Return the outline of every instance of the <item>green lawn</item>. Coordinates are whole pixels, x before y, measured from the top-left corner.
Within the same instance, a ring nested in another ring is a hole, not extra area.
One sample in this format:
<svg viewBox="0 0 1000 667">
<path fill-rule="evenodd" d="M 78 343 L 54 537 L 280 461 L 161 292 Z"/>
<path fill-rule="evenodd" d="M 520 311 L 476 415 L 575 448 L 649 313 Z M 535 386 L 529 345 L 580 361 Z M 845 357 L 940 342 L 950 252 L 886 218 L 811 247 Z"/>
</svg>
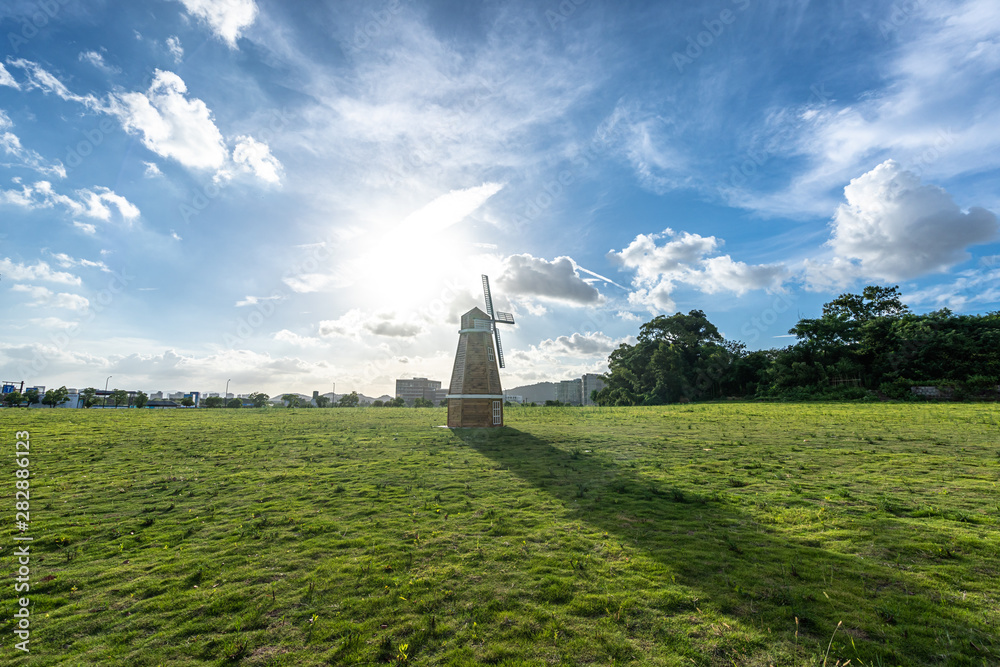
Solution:
<svg viewBox="0 0 1000 667">
<path fill-rule="evenodd" d="M 824 665 L 837 665 L 1000 665 L 1000 410 L 993 404 L 728 404 L 647 408 L 511 408 L 505 430 L 448 431 L 442 409 L 88 411 L 0 409 L 0 443 L 11 454 L 16 430 L 31 431 L 31 656 L 13 649 L 14 588 L 6 584 L 0 663 L 40 665 L 397 665 Z M 14 461 L 7 455 L 6 536 L 0 542 L 6 582 L 14 582 Z"/>
</svg>

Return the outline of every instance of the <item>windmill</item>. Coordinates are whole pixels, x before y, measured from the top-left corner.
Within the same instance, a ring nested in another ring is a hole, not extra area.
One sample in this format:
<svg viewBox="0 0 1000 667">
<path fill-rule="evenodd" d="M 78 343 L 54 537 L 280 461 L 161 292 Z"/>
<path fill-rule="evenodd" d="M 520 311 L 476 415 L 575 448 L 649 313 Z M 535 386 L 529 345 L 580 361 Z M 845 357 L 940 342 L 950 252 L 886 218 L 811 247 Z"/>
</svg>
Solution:
<svg viewBox="0 0 1000 667">
<path fill-rule="evenodd" d="M 494 310 L 488 277 L 483 275 L 482 280 L 487 313 L 476 307 L 462 315 L 458 346 L 448 396 L 448 427 L 491 427 L 503 425 L 503 394 L 498 370 L 505 367 L 498 324 L 515 324 L 512 314 Z"/>
</svg>

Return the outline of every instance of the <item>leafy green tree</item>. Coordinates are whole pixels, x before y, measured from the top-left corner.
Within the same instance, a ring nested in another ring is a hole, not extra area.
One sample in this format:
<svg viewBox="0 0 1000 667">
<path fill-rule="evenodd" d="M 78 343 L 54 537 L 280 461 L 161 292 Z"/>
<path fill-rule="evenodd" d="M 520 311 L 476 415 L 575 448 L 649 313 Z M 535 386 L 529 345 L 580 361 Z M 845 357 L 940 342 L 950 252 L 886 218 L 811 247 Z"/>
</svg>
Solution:
<svg viewBox="0 0 1000 667">
<path fill-rule="evenodd" d="M 19 406 L 23 399 L 22 394 L 18 391 L 14 391 L 3 395 L 2 400 L 10 407 Z"/>
<path fill-rule="evenodd" d="M 394 407 L 392 408 L 405 407 L 407 402 L 401 397 L 397 397 L 385 402 L 385 407 Z"/>
<path fill-rule="evenodd" d="M 96 402 L 96 389 L 92 387 L 85 389 L 81 391 L 80 395 L 82 399 L 82 404 L 84 408 L 89 408 L 93 406 Z"/>
<path fill-rule="evenodd" d="M 68 399 L 68 392 L 67 387 L 63 386 L 58 389 L 51 389 L 46 392 L 41 401 L 43 404 L 48 405 L 53 408 Z"/>
<path fill-rule="evenodd" d="M 28 408 L 33 404 L 39 403 L 40 399 L 39 393 L 37 389 L 32 388 L 27 390 L 23 394 L 23 399 L 27 402 Z"/>
<path fill-rule="evenodd" d="M 320 395 L 316 397 L 316 407 L 321 408 L 325 408 L 330 406 L 331 400 L 328 396 Z"/>
<path fill-rule="evenodd" d="M 206 408 L 210 408 L 214 409 L 223 407 L 225 400 L 220 396 L 208 396 L 203 402 Z"/>
<path fill-rule="evenodd" d="M 421 397 L 417 397 L 414 402 L 414 408 L 431 408 L 435 407 L 434 402 L 428 399 Z"/>
<path fill-rule="evenodd" d="M 110 397 L 116 409 L 120 404 L 128 402 L 128 394 L 125 390 L 121 389 L 116 389 L 112 392 Z"/>
<path fill-rule="evenodd" d="M 232 398 L 226 403 L 226 407 L 231 409 L 234 408 L 242 408 L 243 404 L 242 400 L 238 398 Z"/>
<path fill-rule="evenodd" d="M 193 397 L 184 397 L 181 401 L 181 405 L 185 407 L 193 407 L 195 404 Z"/>
<path fill-rule="evenodd" d="M 149 398 L 147 394 L 142 391 L 138 391 L 134 397 L 134 406 L 137 408 L 144 408 L 148 402 Z"/>
<path fill-rule="evenodd" d="M 373 407 L 384 407 L 384 402 L 381 400 L 377 399 L 373 401 L 372 406 Z"/>
<path fill-rule="evenodd" d="M 254 392 L 249 395 L 248 398 L 252 403 L 255 408 L 264 408 L 269 406 L 268 401 L 270 397 L 266 393 L 258 392 Z"/>
<path fill-rule="evenodd" d="M 609 356 L 609 372 L 606 376 L 606 386 L 595 395 L 596 403 L 603 405 L 626 405 L 671 403 L 684 399 L 702 399 L 721 395 L 730 379 L 732 365 L 743 353 L 742 345 L 726 341 L 701 310 L 692 310 L 687 314 L 677 313 L 672 316 L 659 316 L 642 325 L 635 345 L 622 344 Z"/>
<path fill-rule="evenodd" d="M 338 407 L 358 407 L 360 399 L 356 391 L 353 391 L 349 394 L 343 395 L 338 402 Z"/>
<path fill-rule="evenodd" d="M 286 403 L 286 407 L 290 408 L 299 407 L 300 403 L 300 397 L 296 394 L 289 393 L 287 394 L 283 394 L 281 398 Z"/>
</svg>

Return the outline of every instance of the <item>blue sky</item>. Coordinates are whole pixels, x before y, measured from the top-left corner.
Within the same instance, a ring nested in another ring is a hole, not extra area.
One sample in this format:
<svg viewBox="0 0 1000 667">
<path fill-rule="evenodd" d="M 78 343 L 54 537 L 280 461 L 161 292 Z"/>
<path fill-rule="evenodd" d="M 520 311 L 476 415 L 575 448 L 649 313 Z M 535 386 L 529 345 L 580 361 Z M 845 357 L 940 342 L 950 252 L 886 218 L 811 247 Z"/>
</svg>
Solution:
<svg viewBox="0 0 1000 667">
<path fill-rule="evenodd" d="M 155 390 L 264 391 L 392 393 L 395 377 L 449 377 L 461 313 L 482 303 L 480 273 L 490 274 L 497 307 L 514 313 L 518 324 L 504 329 L 506 386 L 604 371 L 609 352 L 654 315 L 701 308 L 726 336 L 756 348 L 788 345 L 787 329 L 839 294 L 871 284 L 898 284 L 912 309 L 986 313 L 999 303 L 1000 11 L 992 0 L 617 2 L 566 0 L 555 2 L 168 0 L 125 1 L 15 0 L 0 6 L 0 327 L 0 379 L 56 386 L 103 386 Z"/>
</svg>

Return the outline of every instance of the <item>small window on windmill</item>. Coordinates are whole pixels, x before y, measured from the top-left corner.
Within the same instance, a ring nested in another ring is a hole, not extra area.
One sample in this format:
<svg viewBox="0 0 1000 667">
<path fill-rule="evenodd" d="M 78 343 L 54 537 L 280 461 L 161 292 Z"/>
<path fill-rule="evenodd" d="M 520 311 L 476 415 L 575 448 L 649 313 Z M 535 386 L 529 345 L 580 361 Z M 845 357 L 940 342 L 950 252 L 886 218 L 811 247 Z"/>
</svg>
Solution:
<svg viewBox="0 0 1000 667">
<path fill-rule="evenodd" d="M 498 400 L 494 400 L 492 404 L 493 414 L 493 424 L 497 425 L 501 424 L 502 418 L 502 402 Z"/>
<path fill-rule="evenodd" d="M 487 353 L 488 359 L 491 363 L 492 362 L 496 359 L 495 358 L 493 347 L 491 343 L 490 342 L 487 346 Z"/>
</svg>

